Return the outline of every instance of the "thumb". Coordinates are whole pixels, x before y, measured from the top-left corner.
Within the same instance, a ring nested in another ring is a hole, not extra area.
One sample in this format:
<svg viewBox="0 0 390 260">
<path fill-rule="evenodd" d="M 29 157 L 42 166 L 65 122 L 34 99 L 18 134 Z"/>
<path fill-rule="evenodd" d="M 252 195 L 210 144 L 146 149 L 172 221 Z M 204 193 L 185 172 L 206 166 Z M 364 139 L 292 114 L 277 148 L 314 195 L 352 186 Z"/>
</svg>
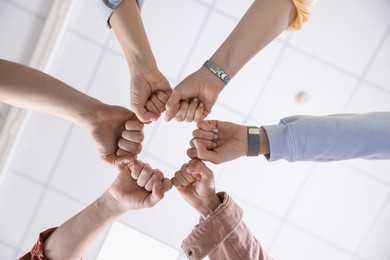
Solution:
<svg viewBox="0 0 390 260">
<path fill-rule="evenodd" d="M 164 196 L 165 192 L 169 191 L 172 187 L 172 183 L 170 179 L 164 178 L 163 180 L 159 180 L 155 182 L 152 188 L 152 192 L 150 196 L 150 202 L 152 206 L 158 203 Z"/>
<path fill-rule="evenodd" d="M 198 175 L 204 180 L 211 181 L 214 179 L 213 174 L 213 173 L 202 161 L 195 159 L 196 160 L 191 160 L 188 164 L 187 171 L 191 173 L 194 176 Z"/>
<path fill-rule="evenodd" d="M 182 96 L 179 90 L 175 89 L 174 89 L 166 104 L 166 113 L 165 117 L 166 121 L 170 121 L 173 117 L 174 118 L 178 110 L 180 105 L 180 101 Z"/>
<path fill-rule="evenodd" d="M 130 156 L 123 156 L 118 158 L 117 158 L 114 163 L 115 165 L 118 169 L 122 169 L 134 163 L 134 158 Z"/>
<path fill-rule="evenodd" d="M 152 121 L 157 121 L 158 117 L 158 116 L 153 113 L 148 111 L 143 107 L 141 109 L 137 108 L 136 107 L 134 112 L 135 112 L 139 120 L 144 123 L 148 123 Z"/>
</svg>

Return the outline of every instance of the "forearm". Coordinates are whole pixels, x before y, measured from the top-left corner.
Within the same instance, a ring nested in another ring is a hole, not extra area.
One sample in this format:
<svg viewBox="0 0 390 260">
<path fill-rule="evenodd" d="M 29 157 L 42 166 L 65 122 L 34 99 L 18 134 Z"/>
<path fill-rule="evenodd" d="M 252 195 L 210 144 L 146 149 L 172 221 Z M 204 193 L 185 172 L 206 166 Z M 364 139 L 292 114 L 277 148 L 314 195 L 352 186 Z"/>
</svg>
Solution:
<svg viewBox="0 0 390 260">
<path fill-rule="evenodd" d="M 151 71 L 157 67 L 156 61 L 149 43 L 144 27 L 138 6 L 136 0 L 123 0 L 111 16 L 110 20 L 110 24 L 122 48 L 131 72 L 142 73 Z"/>
<path fill-rule="evenodd" d="M 94 99 L 56 79 L 47 74 L 29 67 L 19 64 L 4 60 L 0 60 L 0 101 L 18 107 L 47 113 L 64 118 L 84 128 L 88 128 L 91 120 L 93 120 L 95 111 L 103 104 L 99 101 Z"/>
<path fill-rule="evenodd" d="M 70 219 L 59 227 L 46 241 L 44 246 L 45 250 L 44 251 L 46 256 L 50 259 L 81 259 L 91 244 L 100 233 L 117 218 L 125 212 L 113 205 L 112 200 L 108 191 L 107 191 L 88 207 L 75 216 Z"/>
<path fill-rule="evenodd" d="M 343 160 L 359 158 L 370 159 L 390 159 L 390 112 L 375 112 L 377 113 L 357 114 L 344 114 L 324 116 L 295 116 L 282 119 L 279 125 L 263 126 L 268 136 L 270 147 L 270 161 L 282 159 L 289 161 L 324 161 Z"/>
<path fill-rule="evenodd" d="M 245 14 L 232 32 L 210 59 L 222 68 L 232 77 L 254 56 L 274 39 L 282 32 L 286 29 L 297 14 L 297 10 L 292 0 L 256 0 Z"/>
</svg>

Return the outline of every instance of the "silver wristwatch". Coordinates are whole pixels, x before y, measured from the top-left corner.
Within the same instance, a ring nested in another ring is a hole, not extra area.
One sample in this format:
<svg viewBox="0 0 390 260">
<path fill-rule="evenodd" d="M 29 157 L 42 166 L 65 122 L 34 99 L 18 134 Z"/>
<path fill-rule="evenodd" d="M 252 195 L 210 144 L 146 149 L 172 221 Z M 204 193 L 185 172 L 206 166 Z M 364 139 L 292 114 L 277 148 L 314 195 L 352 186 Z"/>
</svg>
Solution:
<svg viewBox="0 0 390 260">
<path fill-rule="evenodd" d="M 218 65 L 209 60 L 208 60 L 202 65 L 212 71 L 216 76 L 222 80 L 225 84 L 226 85 L 228 84 L 231 78 L 229 77 L 227 73 L 222 70 Z"/>
</svg>

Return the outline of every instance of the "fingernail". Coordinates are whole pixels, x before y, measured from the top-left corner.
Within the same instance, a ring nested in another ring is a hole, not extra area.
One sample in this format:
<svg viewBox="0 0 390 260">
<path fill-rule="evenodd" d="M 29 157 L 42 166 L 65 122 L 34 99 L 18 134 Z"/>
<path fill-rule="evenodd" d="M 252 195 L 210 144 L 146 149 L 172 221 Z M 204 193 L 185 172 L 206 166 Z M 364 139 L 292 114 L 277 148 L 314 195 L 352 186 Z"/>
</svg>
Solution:
<svg viewBox="0 0 390 260">
<path fill-rule="evenodd" d="M 151 121 L 157 121 L 157 118 L 151 117 L 153 118 L 150 118 Z"/>
<path fill-rule="evenodd" d="M 218 135 L 216 133 L 214 136 L 214 139 L 218 139 Z"/>
<path fill-rule="evenodd" d="M 194 170 L 192 166 L 188 166 L 187 168 L 187 172 L 192 172 Z"/>
<path fill-rule="evenodd" d="M 213 131 L 215 133 L 219 133 L 219 130 L 216 128 L 214 128 Z"/>
<path fill-rule="evenodd" d="M 164 121 L 169 121 L 170 119 L 169 113 L 168 115 L 166 112 L 164 119 L 166 120 Z"/>
<path fill-rule="evenodd" d="M 216 148 L 218 146 L 217 143 L 213 143 L 213 148 Z"/>
<path fill-rule="evenodd" d="M 196 139 L 192 141 L 194 142 L 193 143 L 196 149 L 200 148 L 199 147 L 198 141 Z"/>
<path fill-rule="evenodd" d="M 201 103 L 200 102 L 199 107 L 203 107 L 204 105 L 205 104 Z"/>
<path fill-rule="evenodd" d="M 194 102 L 198 102 L 198 98 L 194 98 L 193 101 Z"/>
</svg>

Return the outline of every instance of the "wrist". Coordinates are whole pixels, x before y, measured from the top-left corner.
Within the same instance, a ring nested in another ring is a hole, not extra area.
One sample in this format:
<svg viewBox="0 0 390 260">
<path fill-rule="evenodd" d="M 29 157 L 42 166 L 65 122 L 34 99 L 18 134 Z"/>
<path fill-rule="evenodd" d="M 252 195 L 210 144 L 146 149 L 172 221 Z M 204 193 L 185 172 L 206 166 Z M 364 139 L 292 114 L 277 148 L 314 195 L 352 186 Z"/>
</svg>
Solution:
<svg viewBox="0 0 390 260">
<path fill-rule="evenodd" d="M 102 198 L 104 202 L 105 207 L 111 211 L 109 212 L 111 212 L 118 216 L 128 211 L 126 207 L 126 203 L 123 203 L 123 197 L 120 193 L 116 191 L 111 187 L 102 195 Z"/>
<path fill-rule="evenodd" d="M 216 194 L 214 196 L 207 201 L 203 203 L 196 209 L 203 219 L 207 218 L 207 216 L 214 212 L 222 202 Z"/>
</svg>

